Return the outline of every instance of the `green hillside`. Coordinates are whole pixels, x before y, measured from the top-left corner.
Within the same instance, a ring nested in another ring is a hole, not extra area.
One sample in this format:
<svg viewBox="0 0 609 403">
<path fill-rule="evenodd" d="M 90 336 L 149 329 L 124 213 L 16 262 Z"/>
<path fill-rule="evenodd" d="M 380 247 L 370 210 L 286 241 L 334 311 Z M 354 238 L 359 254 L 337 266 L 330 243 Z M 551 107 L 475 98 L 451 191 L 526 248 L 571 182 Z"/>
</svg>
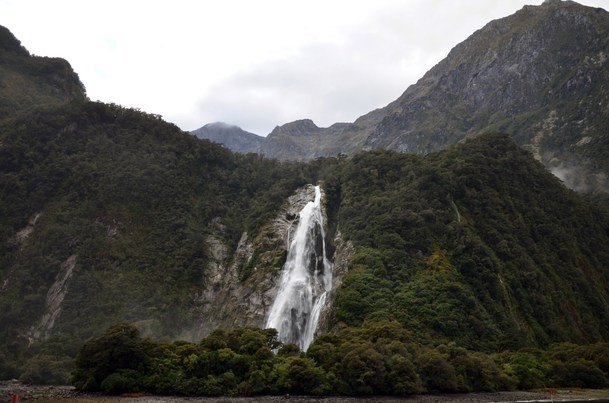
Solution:
<svg viewBox="0 0 609 403">
<path fill-rule="evenodd" d="M 73 356 L 81 342 L 117 322 L 132 322 L 154 337 L 170 341 L 201 320 L 200 307 L 192 296 L 207 289 L 211 252 L 205 239 L 219 218 L 225 228 L 223 240 L 233 251 L 243 231 L 259 232 L 294 190 L 307 183 L 323 181 L 331 233 L 340 230 L 345 238 L 353 242 L 357 251 L 336 295 L 328 330 L 393 319 L 410 331 L 417 342 L 436 344 L 452 341 L 474 350 L 493 351 L 567 341 L 582 343 L 606 341 L 609 335 L 608 273 L 609 251 L 609 217 L 564 186 L 506 136 L 488 135 L 443 152 L 423 157 L 382 151 L 361 154 L 349 160 L 323 159 L 309 164 L 281 163 L 252 155 L 238 155 L 212 143 L 191 137 L 153 115 L 112 105 L 76 101 L 68 105 L 43 109 L 3 122 L 0 164 L 4 169 L 0 178 L 2 233 L 0 315 L 3 377 L 18 376 L 20 358 L 51 351 L 57 359 Z M 51 299 L 53 287 L 66 289 L 56 307 Z M 250 279 L 244 271 L 241 282 Z"/>
<path fill-rule="evenodd" d="M 5 122 L 0 129 L 0 164 L 3 168 L 0 178 L 0 231 L 1 237 L 0 274 L 3 284 L 0 300 L 0 342 L 4 366 L 14 362 L 32 341 L 48 340 L 61 346 L 57 352 L 73 354 L 82 341 L 119 321 L 147 321 L 153 323 L 157 337 L 173 338 L 186 326 L 191 326 L 198 314 L 191 293 L 205 288 L 208 253 L 204 240 L 213 218 L 220 217 L 226 227 L 225 242 L 234 247 L 243 231 L 259 227 L 295 188 L 311 181 L 306 167 L 265 160 L 256 155 L 238 156 L 218 145 L 192 137 L 152 115 L 111 105 L 78 101 L 67 106 L 44 109 Z M 49 289 L 61 278 L 67 291 L 57 307 L 49 302 Z M 54 311 L 61 311 L 55 322 L 43 322 L 38 319 Z"/>
<path fill-rule="evenodd" d="M 77 75 L 72 69 L 69 63 L 63 59 L 55 58 L 31 56 L 9 30 L 4 27 L 0 26 L 0 119 L 25 109 L 38 105 L 63 103 L 67 101 L 85 98 L 85 90 Z"/>
<path fill-rule="evenodd" d="M 358 155 L 345 166 L 340 182 L 341 204 L 337 218 L 344 233 L 355 242 L 358 250 L 336 300 L 336 317 L 352 326 L 380 318 L 395 319 L 413 332 L 419 340 L 429 342 L 455 341 L 470 348 L 489 350 L 527 345 L 545 345 L 552 341 L 572 341 L 582 343 L 607 339 L 609 335 L 608 239 L 609 219 L 574 193 L 568 190 L 539 163 L 505 136 L 487 135 L 447 151 L 422 157 L 382 151 Z"/>
<path fill-rule="evenodd" d="M 185 133 L 158 116 L 112 104 L 90 102 L 67 62 L 30 56 L 7 30 L 0 34 L 0 81 L 6 90 L 0 95 L 0 292 L 0 378 L 44 382 L 65 382 L 77 362 L 76 384 L 83 389 L 100 389 L 107 377 L 107 391 L 119 391 L 124 383 L 141 386 L 170 375 L 175 377 L 165 390 L 144 388 L 153 392 L 207 393 L 370 393 L 458 392 L 544 386 L 543 379 L 553 377 L 551 385 L 574 385 L 582 366 L 590 369 L 580 386 L 605 386 L 609 375 L 605 346 L 609 339 L 609 214 L 602 198 L 588 199 L 570 190 L 508 136 L 490 133 L 426 156 L 378 150 L 341 158 L 324 158 L 305 163 L 278 162 L 253 154 L 235 154 L 221 146 Z M 306 200 L 301 189 L 310 183 L 321 183 L 326 217 L 327 250 L 337 265 L 343 260 L 321 331 L 330 333 L 319 337 L 306 355 L 288 344 L 275 356 L 271 350 L 277 346 L 273 331 L 246 329 L 235 325 L 259 326 L 276 291 L 291 226 Z M 475 368 L 486 367 L 488 384 L 474 386 Z M 102 368 L 114 347 L 119 357 L 111 368 Z M 246 389 L 258 384 L 267 386 L 257 391 Z M 316 382 L 302 387 L 310 375 Z"/>
</svg>

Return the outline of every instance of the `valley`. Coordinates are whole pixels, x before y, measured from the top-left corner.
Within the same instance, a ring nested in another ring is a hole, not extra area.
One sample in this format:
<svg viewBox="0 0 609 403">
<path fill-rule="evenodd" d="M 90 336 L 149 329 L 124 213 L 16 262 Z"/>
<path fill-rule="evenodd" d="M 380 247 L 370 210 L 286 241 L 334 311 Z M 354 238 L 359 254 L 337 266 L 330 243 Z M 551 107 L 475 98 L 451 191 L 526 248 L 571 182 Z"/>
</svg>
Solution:
<svg viewBox="0 0 609 403">
<path fill-rule="evenodd" d="M 396 395 L 431 401 L 433 394 L 485 392 L 479 399 L 496 398 L 495 392 L 510 391 L 519 397 L 539 396 L 515 391 L 573 387 L 602 389 L 609 386 L 609 210 L 607 206 L 609 71 L 607 61 L 609 13 L 572 2 L 548 1 L 488 24 L 457 47 L 397 100 L 354 121 L 320 128 L 307 119 L 280 125 L 264 139 L 227 124 L 211 124 L 189 134 L 158 115 L 110 103 L 90 101 L 77 74 L 65 60 L 31 55 L 5 27 L 0 33 L 0 379 L 60 385 L 71 382 L 79 391 L 193 396 L 320 395 L 368 396 Z"/>
</svg>

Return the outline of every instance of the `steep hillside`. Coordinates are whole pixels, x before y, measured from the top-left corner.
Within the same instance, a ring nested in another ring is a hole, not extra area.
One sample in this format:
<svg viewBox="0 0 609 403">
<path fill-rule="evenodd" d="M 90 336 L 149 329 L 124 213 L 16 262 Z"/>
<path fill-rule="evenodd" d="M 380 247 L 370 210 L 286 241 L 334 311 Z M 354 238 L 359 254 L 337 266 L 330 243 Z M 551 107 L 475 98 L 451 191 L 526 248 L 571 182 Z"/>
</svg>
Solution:
<svg viewBox="0 0 609 403">
<path fill-rule="evenodd" d="M 245 131 L 238 127 L 219 122 L 215 122 L 204 126 L 191 132 L 191 133 L 200 138 L 207 139 L 225 146 L 234 152 L 245 153 L 253 152 L 254 153 L 261 153 L 264 141 L 264 138 L 255 134 Z"/>
<path fill-rule="evenodd" d="M 36 105 L 54 104 L 71 100 L 85 99 L 85 90 L 77 75 L 72 69 L 68 62 L 62 59 L 31 56 L 9 30 L 4 27 L 0 26 L 0 120 L 18 111 Z"/>
<path fill-rule="evenodd" d="M 531 150 L 537 158 L 568 181 L 569 185 L 577 190 L 604 187 L 609 169 L 607 163 L 609 112 L 609 13 L 601 9 L 588 8 L 569 1 L 549 1 L 538 7 L 526 6 L 514 15 L 489 23 L 451 51 L 449 55 L 385 110 L 385 115 L 366 141 L 366 147 L 380 147 L 417 153 L 437 150 L 457 142 L 464 138 L 488 131 L 508 132 L 517 143 Z M 577 170 L 579 175 L 568 176 L 571 170 Z"/>
<path fill-rule="evenodd" d="M 306 167 L 265 160 L 256 155 L 236 156 L 223 147 L 193 137 L 151 115 L 113 105 L 74 102 L 68 105 L 40 109 L 4 121 L 0 127 L 0 164 L 3 168 L 0 177 L 0 280 L 0 362 L 10 368 L 0 368 L 3 377 L 12 375 L 10 366 L 22 365 L 21 354 L 42 343 L 60 346 L 51 349 L 52 355 L 72 355 L 81 341 L 120 321 L 136 322 L 149 334 L 164 338 L 193 338 L 210 330 L 198 330 L 202 322 L 216 323 L 225 312 L 212 312 L 216 319 L 205 317 L 206 293 L 215 282 L 213 273 L 219 261 L 225 270 L 222 249 L 232 254 L 245 230 L 256 234 L 267 221 L 272 219 L 283 202 L 297 188 L 312 181 Z"/>
<path fill-rule="evenodd" d="M 607 339 L 609 335 L 609 270 L 609 218 L 567 189 L 541 165 L 504 135 L 486 135 L 443 152 L 424 157 L 380 151 L 358 155 L 343 168 L 341 179 L 333 185 L 340 191 L 339 226 L 345 238 L 353 242 L 357 252 L 338 292 L 335 307 L 335 320 L 358 326 L 369 320 L 393 319 L 412 331 L 417 339 L 427 342 L 446 342 L 452 340 L 474 349 L 491 349 L 546 344 L 553 341 L 587 342 Z"/>
<path fill-rule="evenodd" d="M 6 36 L 0 43 L 21 65 L 13 64 L 15 74 L 24 77 L 25 99 L 17 91 L 7 92 L 5 106 L 13 111 L 0 120 L 0 379 L 25 376 L 43 380 L 48 372 L 64 382 L 79 345 L 118 322 L 126 322 L 157 340 L 189 339 L 196 342 L 217 327 L 262 326 L 276 293 L 290 238 L 303 207 L 311 200 L 312 184 L 321 184 L 326 228 L 327 250 L 335 265 L 329 308 L 321 313 L 321 329 L 355 337 L 361 327 L 422 343 L 438 344 L 452 342 L 477 350 L 493 351 L 565 341 L 584 343 L 609 340 L 609 215 L 566 188 L 508 135 L 482 135 L 442 151 L 418 155 L 379 150 L 361 153 L 349 158 L 320 158 L 305 164 L 266 159 L 256 154 L 234 154 L 226 148 L 183 132 L 155 115 L 114 105 L 86 101 L 83 92 L 54 92 L 58 85 L 80 84 L 66 77 L 28 69 L 47 59 L 31 58 L 14 38 Z M 271 137 L 284 139 L 301 148 L 329 129 L 337 141 L 354 126 L 342 123 L 324 130 L 305 120 L 277 128 Z M 387 117 L 386 111 L 375 111 L 355 123 L 370 128 Z M 355 351 L 344 366 L 357 368 Z M 559 10 L 563 7 L 548 5 L 534 10 Z M 336 335 L 325 339 L 339 345 Z M 370 348 L 356 350 L 364 357 Z M 286 354 L 299 354 L 289 347 Z"/>
<path fill-rule="evenodd" d="M 81 342 L 117 322 L 129 321 L 154 338 L 197 340 L 218 326 L 262 326 L 274 296 L 289 237 L 301 208 L 311 196 L 304 185 L 322 180 L 330 241 L 328 247 L 335 266 L 332 304 L 323 317 L 321 331 L 390 319 L 412 331 L 414 340 L 425 343 L 456 342 L 462 346 L 490 351 L 508 347 L 537 346 L 557 341 L 591 342 L 609 339 L 609 217 L 570 191 L 506 136 L 484 136 L 452 149 L 423 156 L 382 151 L 363 153 L 351 159 L 321 159 L 309 164 L 281 163 L 252 154 L 239 156 L 218 145 L 189 136 L 155 116 L 113 105 L 76 102 L 5 120 L 0 129 L 1 200 L 0 347 L 2 377 L 18 376 L 32 353 L 67 361 Z"/>
<path fill-rule="evenodd" d="M 526 6 L 515 14 L 489 23 L 453 49 L 446 57 L 392 103 L 361 117 L 352 123 L 342 123 L 321 129 L 305 119 L 277 127 L 266 139 L 262 150 L 268 156 L 285 160 L 306 160 L 321 156 L 352 155 L 358 151 L 382 148 L 411 153 L 429 153 L 456 144 L 466 138 L 489 132 L 506 132 L 520 145 L 528 149 L 571 188 L 584 192 L 607 191 L 609 170 L 608 162 L 609 138 L 606 131 L 609 123 L 609 13 L 604 10 L 586 7 L 570 1 L 547 1 L 539 6 Z"/>
</svg>

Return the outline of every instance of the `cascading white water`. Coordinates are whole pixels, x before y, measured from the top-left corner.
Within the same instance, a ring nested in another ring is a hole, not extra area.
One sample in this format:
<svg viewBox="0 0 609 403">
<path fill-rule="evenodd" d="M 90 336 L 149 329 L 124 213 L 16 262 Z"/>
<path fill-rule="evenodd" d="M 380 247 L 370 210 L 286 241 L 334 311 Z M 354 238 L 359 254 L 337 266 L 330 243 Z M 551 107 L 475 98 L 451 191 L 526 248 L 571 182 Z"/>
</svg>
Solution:
<svg viewBox="0 0 609 403">
<path fill-rule="evenodd" d="M 311 201 L 301 210 L 298 225 L 294 237 L 290 243 L 286 262 L 283 267 L 282 277 L 278 293 L 271 308 L 266 327 L 277 329 L 279 338 L 282 342 L 297 344 L 304 352 L 312 342 L 321 311 L 326 301 L 326 293 L 331 290 L 332 278 L 332 264 L 327 260 L 325 246 L 325 235 L 323 227 L 323 217 L 321 205 L 321 191 L 319 186 L 315 186 L 315 200 Z"/>
</svg>

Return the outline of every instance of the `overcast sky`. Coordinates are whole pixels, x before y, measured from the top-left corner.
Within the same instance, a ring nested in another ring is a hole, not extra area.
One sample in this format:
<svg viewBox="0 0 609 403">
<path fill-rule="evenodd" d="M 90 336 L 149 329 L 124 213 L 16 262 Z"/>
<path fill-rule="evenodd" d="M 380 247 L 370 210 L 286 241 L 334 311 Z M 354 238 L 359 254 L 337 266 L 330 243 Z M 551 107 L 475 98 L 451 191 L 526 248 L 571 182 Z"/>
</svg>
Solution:
<svg viewBox="0 0 609 403">
<path fill-rule="evenodd" d="M 490 21 L 512 14 L 527 4 L 540 5 L 542 0 L 252 0 L 0 0 L 0 24 L 11 30 L 28 50 L 35 55 L 66 58 L 79 75 L 91 99 L 111 102 L 161 115 L 185 130 L 192 130 L 210 122 L 221 121 L 237 125 L 256 134 L 266 135 L 277 125 L 304 118 L 311 118 L 320 126 L 353 121 L 361 115 L 395 100 L 406 88 L 447 55 L 450 49 Z M 609 0 L 581 0 L 584 5 L 607 8 Z"/>
</svg>

